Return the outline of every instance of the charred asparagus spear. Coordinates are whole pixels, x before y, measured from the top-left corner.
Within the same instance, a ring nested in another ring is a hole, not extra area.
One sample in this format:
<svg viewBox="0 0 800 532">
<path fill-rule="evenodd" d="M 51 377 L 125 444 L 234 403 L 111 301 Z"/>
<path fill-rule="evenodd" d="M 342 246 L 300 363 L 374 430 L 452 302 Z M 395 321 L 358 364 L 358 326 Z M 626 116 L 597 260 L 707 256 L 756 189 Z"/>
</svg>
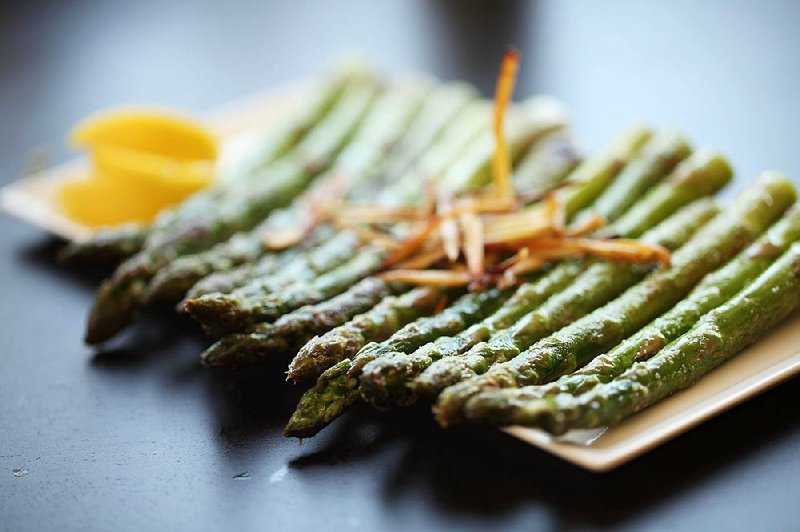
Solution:
<svg viewBox="0 0 800 532">
<path fill-rule="evenodd" d="M 440 341 L 446 352 L 435 343 L 426 350 L 417 354 L 412 366 L 420 370 L 410 372 L 411 378 L 423 371 L 411 386 L 416 393 L 425 397 L 435 397 L 443 388 L 482 371 L 497 360 L 513 357 L 526 347 L 569 322 L 603 304 L 620 293 L 643 275 L 641 267 L 600 261 L 583 267 L 580 276 L 561 275 L 562 270 L 576 267 L 567 262 L 539 281 L 525 285 L 518 290 L 519 297 L 514 298 L 490 320 L 476 326 L 454 342 Z M 642 230 L 692 200 L 714 193 L 730 181 L 731 171 L 726 161 L 719 156 L 708 152 L 698 152 L 679 165 L 666 181 L 659 185 L 608 229 L 607 233 L 630 237 L 638 237 Z M 657 239 L 670 239 L 669 228 L 666 233 L 657 231 L 650 236 Z M 698 207 L 701 213 L 712 214 L 701 202 Z M 552 282 L 564 279 L 564 283 Z"/>
<path fill-rule="evenodd" d="M 373 308 L 319 337 L 313 338 L 302 347 L 291 363 L 288 370 L 288 378 L 294 380 L 305 380 L 319 377 L 322 372 L 344 359 L 353 357 L 369 342 L 382 342 L 406 324 L 433 312 L 447 292 L 431 287 L 420 287 L 398 296 L 388 296 Z"/>
<path fill-rule="evenodd" d="M 339 103 L 298 146 L 294 155 L 270 166 L 266 174 L 253 182 L 253 186 L 235 188 L 226 198 L 219 198 L 215 203 L 215 208 L 207 210 L 202 217 L 190 220 L 163 234 L 149 236 L 147 248 L 122 264 L 110 279 L 103 283 L 97 293 L 94 306 L 90 314 L 86 338 L 88 343 L 97 343 L 108 339 L 128 324 L 143 300 L 147 284 L 155 273 L 176 257 L 203 250 L 239 231 L 251 228 L 271 211 L 284 206 L 303 190 L 308 183 L 341 149 L 347 142 L 367 111 L 376 93 L 376 84 L 368 81 L 356 85 L 346 91 Z"/>
<path fill-rule="evenodd" d="M 372 245 L 361 249 L 357 255 L 340 266 L 327 272 L 307 283 L 294 283 L 276 293 L 247 295 L 244 291 L 230 294 L 209 294 L 198 299 L 186 301 L 186 310 L 194 318 L 211 334 L 216 336 L 235 331 L 256 323 L 271 321 L 302 306 L 315 304 L 342 293 L 355 283 L 378 270 L 385 255 L 385 248 L 377 245 Z"/>
<path fill-rule="evenodd" d="M 227 271 L 216 272 L 205 277 L 199 281 L 188 291 L 184 300 L 177 304 L 177 311 L 183 312 L 186 301 L 211 293 L 229 293 L 248 284 L 257 278 L 264 278 L 290 268 L 299 268 L 298 272 L 305 272 L 307 260 L 300 257 L 320 247 L 322 243 L 335 238 L 337 232 L 330 226 L 320 226 L 298 245 L 278 253 L 266 255 L 253 262 L 240 265 Z"/>
<path fill-rule="evenodd" d="M 650 359 L 637 363 L 609 382 L 600 383 L 586 393 L 577 396 L 562 394 L 542 398 L 526 396 L 526 389 L 487 391 L 471 398 L 464 407 L 469 420 L 499 425 L 517 424 L 541 427 L 557 435 L 572 429 L 612 425 L 678 391 L 687 388 L 704 375 L 754 342 L 800 306 L 800 243 L 795 243 L 759 277 L 726 303 L 706 314 L 687 332 Z"/>
<path fill-rule="evenodd" d="M 256 152 L 248 156 L 235 175 L 222 181 L 220 185 L 199 193 L 178 208 L 165 211 L 149 226 L 138 224 L 117 228 L 104 229 L 85 241 L 75 242 L 63 249 L 59 258 L 68 262 L 107 261 L 118 261 L 126 259 L 141 250 L 150 235 L 156 235 L 176 225 L 179 221 L 194 217 L 205 208 L 210 207 L 226 188 L 234 185 L 239 186 L 260 170 L 289 152 L 330 110 L 342 95 L 345 88 L 363 75 L 360 68 L 347 65 L 340 68 L 319 87 L 314 87 L 306 98 L 282 121 L 283 127 L 272 129 L 265 135 Z"/>
<path fill-rule="evenodd" d="M 185 310 L 194 309 L 195 314 L 205 312 L 204 307 L 216 305 L 212 301 L 233 299 L 251 300 L 270 295 L 293 286 L 301 286 L 313 280 L 319 276 L 348 262 L 362 245 L 361 240 L 352 231 L 340 231 L 323 240 L 319 245 L 305 251 L 293 253 L 290 259 L 277 268 L 271 268 L 228 294 L 213 293 L 196 300 L 186 300 Z M 226 328 L 216 325 L 213 318 L 207 320 L 201 319 L 201 323 L 207 326 L 208 332 L 214 335 L 227 332 Z M 266 257 L 257 263 L 263 265 L 270 257 Z"/>
<path fill-rule="evenodd" d="M 690 294 L 669 311 L 607 353 L 596 357 L 584 367 L 549 384 L 527 387 L 525 397 L 552 395 L 560 393 L 581 394 L 597 385 L 612 380 L 636 362 L 651 357 L 688 330 L 703 315 L 724 303 L 763 273 L 777 257 L 788 250 L 792 243 L 800 239 L 800 206 L 794 205 L 779 222 L 769 229 L 767 233 L 720 269 L 706 276 Z"/>
<path fill-rule="evenodd" d="M 527 315 L 510 328 L 495 334 L 489 342 L 478 344 L 465 354 L 441 359 L 436 367 L 428 367 L 429 372 L 420 380 L 430 389 L 441 389 L 454 382 L 483 371 L 495 361 L 511 358 L 527 346 L 577 319 L 606 302 L 646 275 L 649 266 L 612 262 L 597 262 L 591 266 L 570 285 L 550 298 L 540 307 Z M 359 380 L 362 396 L 371 403 L 382 404 L 390 400 L 406 402 L 413 399 L 407 388 L 410 379 L 426 366 L 428 358 L 415 353 L 410 356 L 399 354 L 388 355 L 365 366 Z M 705 223 L 718 212 L 711 200 L 698 200 L 641 237 L 644 242 L 668 247 L 673 249 L 683 244 Z"/>
<path fill-rule="evenodd" d="M 257 363 L 270 356 L 284 355 L 293 351 L 314 335 L 324 333 L 333 327 L 343 323 L 357 314 L 371 308 L 391 291 L 384 281 L 371 277 L 359 282 L 343 293 L 320 304 L 306 306 L 283 316 L 274 323 L 260 323 L 249 328 L 244 332 L 225 336 L 205 351 L 202 356 L 202 360 L 207 366 L 228 367 L 239 367 Z"/>
<path fill-rule="evenodd" d="M 569 372 L 582 365 L 600 352 L 618 343 L 675 304 L 707 273 L 715 269 L 736 254 L 786 210 L 796 200 L 796 192 L 791 183 L 781 176 L 767 173 L 754 185 L 741 194 L 731 209 L 718 218 L 673 256 L 672 264 L 669 268 L 656 272 L 627 291 L 623 295 L 532 346 L 526 351 L 506 362 L 495 365 L 484 374 L 454 385 L 442 392 L 434 408 L 437 420 L 444 426 L 463 420 L 463 406 L 470 397 L 485 390 L 497 388 L 511 388 L 544 383 Z"/>
<path fill-rule="evenodd" d="M 148 232 L 148 228 L 141 224 L 126 224 L 125 226 L 108 229 L 101 229 L 88 239 L 70 243 L 59 251 L 58 258 L 60 262 L 77 264 L 92 263 L 108 263 L 115 264 L 133 255 L 141 249 L 146 239 Z"/>
</svg>

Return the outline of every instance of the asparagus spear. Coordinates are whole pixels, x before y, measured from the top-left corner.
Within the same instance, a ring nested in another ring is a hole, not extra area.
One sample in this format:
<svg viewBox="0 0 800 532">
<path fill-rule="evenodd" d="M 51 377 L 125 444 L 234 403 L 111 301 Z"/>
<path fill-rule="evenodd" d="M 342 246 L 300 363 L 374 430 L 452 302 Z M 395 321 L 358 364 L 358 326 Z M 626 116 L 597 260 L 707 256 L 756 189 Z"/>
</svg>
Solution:
<svg viewBox="0 0 800 532">
<path fill-rule="evenodd" d="M 600 261 L 592 265 L 570 285 L 547 300 L 542 306 L 528 314 L 510 328 L 496 333 L 489 342 L 479 343 L 465 354 L 441 359 L 433 366 L 428 366 L 432 360 L 423 353 L 415 353 L 409 356 L 398 354 L 387 355 L 365 366 L 359 381 L 362 393 L 366 400 L 379 404 L 392 400 L 406 402 L 414 399 L 408 392 L 407 383 L 427 367 L 427 371 L 416 386 L 424 393 L 439 391 L 448 385 L 483 371 L 496 361 L 511 358 L 519 353 L 527 346 L 600 306 L 646 275 L 649 266 Z M 676 214 L 643 236 L 645 242 L 675 248 L 690 238 L 692 234 L 718 212 L 711 200 L 699 200 Z"/>
<path fill-rule="evenodd" d="M 209 366 L 224 367 L 238 367 L 257 363 L 270 356 L 292 352 L 314 335 L 323 333 L 373 306 L 390 292 L 386 282 L 374 277 L 369 277 L 359 282 L 343 293 L 320 304 L 303 307 L 283 316 L 274 323 L 259 323 L 249 328 L 244 332 L 227 335 L 207 349 L 202 356 L 203 363 Z"/>
<path fill-rule="evenodd" d="M 382 184 L 399 178 L 410 172 L 421 157 L 430 152 L 454 120 L 463 115 L 464 110 L 473 102 L 477 101 L 475 89 L 468 84 L 457 82 L 451 82 L 438 85 L 432 90 L 415 119 L 409 125 L 407 130 L 392 147 L 390 154 L 381 171 L 382 177 Z"/>
<path fill-rule="evenodd" d="M 322 119 L 340 98 L 345 88 L 364 75 L 360 68 L 349 65 L 343 65 L 319 87 L 314 87 L 309 96 L 281 123 L 285 125 L 278 129 L 272 128 L 262 140 L 257 153 L 251 154 L 233 178 L 224 179 L 220 185 L 199 193 L 176 209 L 165 210 L 150 226 L 138 224 L 116 228 L 103 229 L 87 240 L 70 244 L 59 254 L 62 260 L 70 262 L 105 261 L 117 261 L 126 259 L 141 250 L 150 234 L 155 235 L 172 227 L 178 222 L 195 216 L 205 208 L 209 208 L 224 189 L 233 185 L 239 185 L 255 172 L 284 155 L 306 135 L 310 129 Z"/>
<path fill-rule="evenodd" d="M 453 120 L 430 147 L 407 170 L 400 179 L 396 178 L 375 194 L 375 201 L 380 204 L 393 204 L 409 202 L 420 197 L 421 184 L 425 178 L 438 181 L 452 163 L 468 150 L 482 131 L 489 127 L 489 104 L 482 100 L 474 100 L 467 105 Z"/>
<path fill-rule="evenodd" d="M 309 282 L 318 276 L 348 262 L 361 245 L 360 239 L 351 231 L 340 231 L 325 239 L 318 245 L 304 251 L 300 250 L 295 252 L 278 268 L 264 264 L 270 257 L 266 257 L 259 262 L 253 277 L 228 294 L 214 293 L 194 299 L 187 299 L 183 309 L 194 308 L 197 313 L 209 300 L 222 299 L 253 299 L 257 296 L 266 296 L 293 286 Z M 329 232 L 321 228 L 320 232 L 324 234 Z M 212 328 L 209 332 L 216 330 Z"/>
<path fill-rule="evenodd" d="M 305 272 L 308 259 L 299 259 L 300 256 L 310 252 L 321 253 L 318 249 L 322 243 L 335 239 L 336 232 L 330 226 L 320 226 L 299 244 L 286 250 L 277 253 L 265 255 L 253 262 L 243 264 L 226 271 L 215 272 L 197 282 L 187 293 L 185 298 L 177 306 L 177 311 L 182 312 L 186 301 L 197 298 L 208 293 L 228 293 L 246 285 L 257 278 L 262 278 L 276 274 L 280 271 L 294 271 Z"/>
<path fill-rule="evenodd" d="M 587 428 L 612 425 L 678 391 L 687 388 L 704 375 L 754 342 L 800 306 L 800 243 L 795 243 L 759 277 L 726 303 L 704 315 L 688 332 L 670 344 L 652 358 L 635 364 L 613 380 L 598 385 L 582 395 L 560 394 L 544 398 L 526 398 L 525 389 L 482 392 L 468 401 L 465 408 L 468 419 L 498 425 L 517 424 L 539 426 L 557 435 L 574 428 Z"/>
<path fill-rule="evenodd" d="M 282 228 L 296 224 L 304 209 L 303 196 L 315 197 L 334 185 L 350 189 L 371 178 L 380 166 L 391 146 L 401 135 L 407 123 L 411 120 L 421 104 L 421 98 L 428 89 L 428 84 L 415 79 L 381 95 L 351 143 L 344 149 L 331 170 L 316 180 L 312 187 L 288 209 L 274 213 L 248 233 L 238 233 L 228 240 L 200 253 L 180 257 L 160 270 L 153 279 L 148 288 L 148 299 L 164 299 L 176 302 L 201 278 L 215 271 L 225 270 L 256 259 L 265 253 L 262 243 L 264 236 Z"/>
<path fill-rule="evenodd" d="M 170 301 L 179 301 L 186 293 L 192 287 L 201 279 L 215 272 L 230 271 L 239 265 L 255 261 L 265 254 L 264 246 L 259 236 L 265 232 L 270 224 L 263 223 L 253 232 L 235 234 L 229 239 L 216 245 L 205 251 L 195 254 L 179 257 L 157 272 L 148 286 L 146 297 L 147 301 L 159 300 Z M 273 256 L 268 256 L 269 263 L 274 263 Z M 266 222 L 272 222 L 271 217 Z"/>
<path fill-rule="evenodd" d="M 779 222 L 769 229 L 767 233 L 720 269 L 706 276 L 690 294 L 669 311 L 607 353 L 596 357 L 584 367 L 549 384 L 526 388 L 526 397 L 551 395 L 561 393 L 580 394 L 599 384 L 608 382 L 626 370 L 635 362 L 652 356 L 688 330 L 703 315 L 724 303 L 749 284 L 769 267 L 772 262 L 800 238 L 800 206 L 795 205 Z"/>
<path fill-rule="evenodd" d="M 780 175 L 764 174 L 757 183 L 741 194 L 731 209 L 715 220 L 673 256 L 672 266 L 657 272 L 627 291 L 623 295 L 532 346 L 526 351 L 507 362 L 495 365 L 484 374 L 452 386 L 442 392 L 435 407 L 435 415 L 443 426 L 463 420 L 463 406 L 471 396 L 491 388 L 512 388 L 543 383 L 573 370 L 603 350 L 618 343 L 680 300 L 706 273 L 713 270 L 737 253 L 777 218 L 795 201 L 796 193 L 791 183 Z"/>
<path fill-rule="evenodd" d="M 155 273 L 176 257 L 203 250 L 241 230 L 253 227 L 270 211 L 282 207 L 305 188 L 314 175 L 336 155 L 348 140 L 368 109 L 376 93 L 375 83 L 365 82 L 347 90 L 340 102 L 323 120 L 320 125 L 309 133 L 298 146 L 290 161 L 284 158 L 281 164 L 276 163 L 251 186 L 234 188 L 226 198 L 218 199 L 213 210 L 207 210 L 202 217 L 190 220 L 163 234 L 150 236 L 147 248 L 122 264 L 110 279 L 103 283 L 97 293 L 94 306 L 90 314 L 86 337 L 87 343 L 97 343 L 110 338 L 130 322 L 145 296 L 146 285 Z"/>
<path fill-rule="evenodd" d="M 357 316 L 345 324 L 335 328 L 323 335 L 312 339 L 303 346 L 291 362 L 288 371 L 288 378 L 294 380 L 305 380 L 319 377 L 322 372 L 344 359 L 352 357 L 368 342 L 381 342 L 405 325 L 432 312 L 445 295 L 444 291 L 430 287 L 420 287 L 398 296 L 388 296 L 368 312 Z"/>
<path fill-rule="evenodd" d="M 127 224 L 120 227 L 101 229 L 88 239 L 72 242 L 58 252 L 58 260 L 64 263 L 84 264 L 89 263 L 118 263 L 139 251 L 144 243 L 149 229 L 141 224 Z"/>
<path fill-rule="evenodd" d="M 394 351 L 409 351 L 430 340 L 444 334 L 451 334 L 461 328 L 465 322 L 474 321 L 492 310 L 498 300 L 496 288 L 488 291 L 466 294 L 440 313 L 408 324 L 383 342 L 366 344 L 353 359 L 346 358 L 322 373 L 314 387 L 307 391 L 302 397 L 284 432 L 288 436 L 304 437 L 314 435 L 359 400 L 358 382 L 357 378 L 365 364 L 375 359 L 385 352 Z"/>
<path fill-rule="evenodd" d="M 580 163 L 580 159 L 569 137 L 562 131 L 558 131 L 543 139 L 520 161 L 512 176 L 516 189 L 525 192 L 536 192 L 549 190 L 563 181 L 572 170 Z"/>
<path fill-rule="evenodd" d="M 440 341 L 445 350 L 435 344 L 417 355 L 412 365 L 418 369 L 409 378 L 424 370 L 411 386 L 416 393 L 425 397 L 435 397 L 443 388 L 483 370 L 497 359 L 510 358 L 535 341 L 553 331 L 567 320 L 573 319 L 605 303 L 644 275 L 638 267 L 600 261 L 583 268 L 580 276 L 562 275 L 562 270 L 569 268 L 569 262 L 562 265 L 539 281 L 525 285 L 518 290 L 519 295 L 489 320 L 475 327 L 453 342 Z M 681 163 L 669 177 L 607 229 L 605 233 L 637 238 L 644 229 L 655 224 L 667 214 L 700 197 L 712 194 L 724 186 L 730 179 L 731 171 L 726 161 L 716 154 L 700 151 Z M 671 230 L 662 231 L 657 230 L 649 236 L 659 241 L 670 238 Z M 697 207 L 702 213 L 711 214 L 701 202 Z M 557 290 L 562 292 L 548 300 Z M 604 208 L 614 208 L 608 202 Z M 546 301 L 545 307 L 535 310 Z M 552 316 L 562 316 L 560 321 Z M 395 363 L 402 364 L 402 358 Z"/>
<path fill-rule="evenodd" d="M 280 291 L 268 294 L 246 294 L 243 289 L 240 293 L 228 294 L 210 294 L 195 300 L 186 301 L 186 309 L 189 314 L 203 325 L 205 329 L 215 336 L 237 330 L 262 321 L 271 321 L 302 306 L 315 304 L 341 293 L 355 283 L 378 270 L 385 255 L 385 249 L 379 246 L 367 246 L 354 257 L 338 267 L 306 283 L 294 283 Z"/>
<path fill-rule="evenodd" d="M 563 108 L 559 103 L 549 99 L 534 98 L 522 104 L 510 114 L 507 126 L 507 136 L 510 154 L 514 163 L 518 162 L 539 139 L 563 128 L 565 113 Z M 452 163 L 438 180 L 441 186 L 453 192 L 459 192 L 483 186 L 488 183 L 491 170 L 491 163 L 495 148 L 495 140 L 492 131 L 487 128 L 458 159 Z"/>
</svg>

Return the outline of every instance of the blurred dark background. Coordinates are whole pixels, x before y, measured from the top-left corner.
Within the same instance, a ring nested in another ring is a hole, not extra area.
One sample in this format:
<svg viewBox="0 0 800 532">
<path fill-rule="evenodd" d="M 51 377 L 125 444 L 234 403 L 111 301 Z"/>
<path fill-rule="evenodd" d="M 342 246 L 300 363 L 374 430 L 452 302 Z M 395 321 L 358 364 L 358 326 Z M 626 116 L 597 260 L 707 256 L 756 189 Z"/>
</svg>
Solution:
<svg viewBox="0 0 800 532">
<path fill-rule="evenodd" d="M 800 514 L 796 501 L 800 464 L 799 382 L 788 382 L 608 475 L 589 474 L 493 431 L 440 431 L 422 408 L 376 414 L 366 409 L 354 411 L 317 438 L 298 445 L 279 436 L 299 391 L 282 382 L 283 360 L 255 373 L 221 375 L 199 369 L 196 356 L 206 341 L 169 312 L 153 315 L 121 341 L 115 352 L 96 355 L 81 343 L 82 326 L 98 273 L 65 270 L 54 265 L 55 244 L 38 231 L 2 215 L 0 247 L 0 335 L 3 339 L 3 369 L 0 384 L 0 530 L 94 530 L 306 528 L 376 529 L 487 528 L 706 530 L 796 529 Z M 436 1 L 386 0 L 277 2 L 271 1 L 9 1 L 0 10 L 0 182 L 12 181 L 24 171 L 31 148 L 44 147 L 54 163 L 70 157 L 63 139 L 71 124 L 97 108 L 120 103 L 157 102 L 198 111 L 297 77 L 317 74 L 341 53 L 360 53 L 390 71 L 415 69 L 474 82 L 489 96 L 503 47 L 514 43 L 524 54 L 517 96 L 549 91 L 569 104 L 579 144 L 588 151 L 601 147 L 618 129 L 636 120 L 683 129 L 698 145 L 721 148 L 739 171 L 735 189 L 766 168 L 783 169 L 797 180 L 800 175 L 800 3 L 791 1 Z"/>
<path fill-rule="evenodd" d="M 523 51 L 518 97 L 543 91 L 554 94 L 569 104 L 580 143 L 587 151 L 599 147 L 622 126 L 638 120 L 683 129 L 699 144 L 721 148 L 733 161 L 742 178 L 769 167 L 800 175 L 796 145 L 800 134 L 800 59 L 797 53 L 800 4 L 792 1 L 678 0 L 656 2 L 528 1 L 387 0 L 278 2 L 252 1 L 88 1 L 8 2 L 0 21 L 0 108 L 4 120 L 0 135 L 0 169 L 3 181 L 15 177 L 25 167 L 25 154 L 34 146 L 47 146 L 56 160 L 65 159 L 64 133 L 80 118 L 99 107 L 128 102 L 159 102 L 199 111 L 286 80 L 316 74 L 341 53 L 359 53 L 389 70 L 421 69 L 445 78 L 470 80 L 490 96 L 498 62 L 505 44 L 514 44 Z"/>
</svg>

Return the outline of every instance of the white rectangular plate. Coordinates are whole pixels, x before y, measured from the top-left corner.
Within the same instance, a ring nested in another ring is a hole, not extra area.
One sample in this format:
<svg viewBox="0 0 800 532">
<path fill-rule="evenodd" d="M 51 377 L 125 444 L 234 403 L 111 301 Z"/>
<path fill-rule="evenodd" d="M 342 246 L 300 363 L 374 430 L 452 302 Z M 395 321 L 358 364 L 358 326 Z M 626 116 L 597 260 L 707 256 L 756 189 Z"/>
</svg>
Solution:
<svg viewBox="0 0 800 532">
<path fill-rule="evenodd" d="M 505 430 L 517 438 L 585 468 L 595 471 L 608 471 L 778 383 L 800 373 L 800 313 L 796 313 L 768 336 L 705 377 L 691 388 L 667 399 L 608 430 L 575 432 L 555 439 L 543 431 L 521 427 L 510 427 Z M 82 169 L 85 162 L 78 160 L 21 179 L 0 190 L 0 208 L 47 231 L 70 240 L 88 236 L 92 230 L 66 218 L 60 213 L 54 200 L 58 187 Z M 223 157 L 227 152 L 232 158 L 253 139 L 247 134 L 270 124 L 279 117 L 283 109 L 309 84 L 298 82 L 219 107 L 206 115 L 207 122 L 223 136 Z"/>
</svg>

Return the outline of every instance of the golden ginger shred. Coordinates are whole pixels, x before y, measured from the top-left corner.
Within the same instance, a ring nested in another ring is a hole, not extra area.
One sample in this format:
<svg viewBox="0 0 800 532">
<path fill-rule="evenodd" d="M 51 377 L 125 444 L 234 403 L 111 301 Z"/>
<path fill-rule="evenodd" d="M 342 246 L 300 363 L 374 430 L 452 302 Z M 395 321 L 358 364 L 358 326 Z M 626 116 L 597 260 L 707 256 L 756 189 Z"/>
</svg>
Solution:
<svg viewBox="0 0 800 532">
<path fill-rule="evenodd" d="M 496 87 L 494 114 L 494 130 L 496 145 L 493 161 L 493 180 L 496 194 L 501 197 L 510 197 L 514 194 L 510 176 L 511 158 L 509 150 L 505 140 L 504 130 L 505 114 L 514 89 L 520 56 L 518 50 L 510 49 L 505 53 L 501 64 Z"/>
</svg>

